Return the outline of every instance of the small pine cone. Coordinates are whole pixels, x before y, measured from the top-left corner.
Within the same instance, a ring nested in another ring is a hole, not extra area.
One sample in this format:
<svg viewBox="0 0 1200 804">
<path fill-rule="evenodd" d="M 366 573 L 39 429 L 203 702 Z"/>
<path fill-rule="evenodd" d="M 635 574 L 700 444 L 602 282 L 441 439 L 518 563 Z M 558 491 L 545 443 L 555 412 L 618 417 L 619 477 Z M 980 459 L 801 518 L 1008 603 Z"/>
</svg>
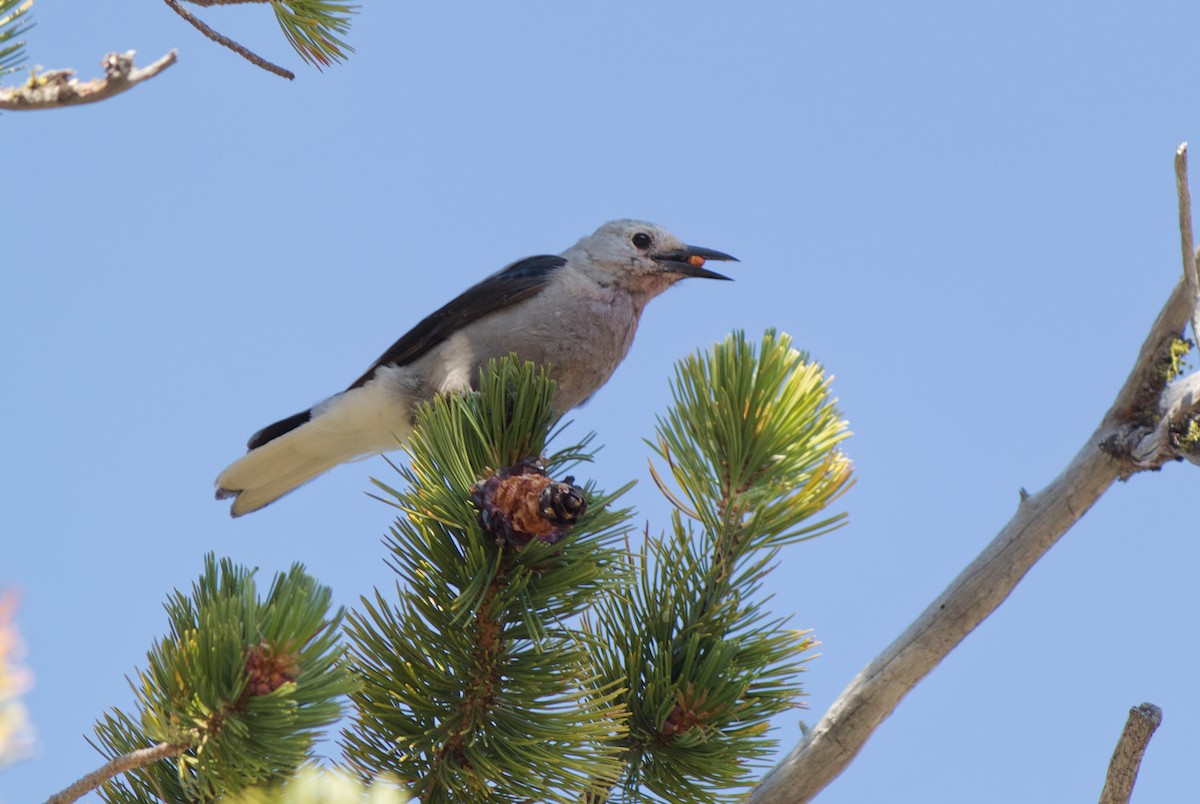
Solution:
<svg viewBox="0 0 1200 804">
<path fill-rule="evenodd" d="M 562 482 L 552 482 L 544 488 L 539 497 L 538 505 L 542 516 L 553 524 L 563 527 L 570 527 L 587 511 L 587 502 L 581 489 L 574 485 L 574 476 L 567 476 Z"/>
<path fill-rule="evenodd" d="M 276 653 L 274 647 L 264 642 L 249 649 L 244 670 L 247 677 L 245 694 L 249 696 L 266 695 L 288 682 L 295 681 L 299 671 L 296 658 L 288 652 Z"/>
<path fill-rule="evenodd" d="M 541 465 L 533 461 L 503 468 L 491 477 L 474 485 L 470 495 L 479 511 L 479 523 L 499 541 L 519 549 L 534 538 L 552 544 L 558 542 L 587 507 L 581 490 L 571 484 L 572 477 L 561 483 L 549 479 Z"/>
</svg>

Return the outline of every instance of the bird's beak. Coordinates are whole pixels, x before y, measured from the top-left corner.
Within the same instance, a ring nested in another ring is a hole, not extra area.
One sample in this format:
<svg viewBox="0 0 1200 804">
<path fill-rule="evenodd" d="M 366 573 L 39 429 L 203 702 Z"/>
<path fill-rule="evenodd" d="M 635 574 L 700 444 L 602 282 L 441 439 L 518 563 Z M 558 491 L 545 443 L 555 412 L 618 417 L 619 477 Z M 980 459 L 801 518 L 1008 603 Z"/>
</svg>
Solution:
<svg viewBox="0 0 1200 804">
<path fill-rule="evenodd" d="M 731 278 L 703 267 L 706 260 L 732 261 L 737 262 L 737 258 L 722 252 L 706 248 L 694 246 L 686 246 L 681 249 L 655 254 L 654 259 L 662 266 L 663 270 L 679 274 L 685 277 L 706 278 L 724 280 Z"/>
</svg>

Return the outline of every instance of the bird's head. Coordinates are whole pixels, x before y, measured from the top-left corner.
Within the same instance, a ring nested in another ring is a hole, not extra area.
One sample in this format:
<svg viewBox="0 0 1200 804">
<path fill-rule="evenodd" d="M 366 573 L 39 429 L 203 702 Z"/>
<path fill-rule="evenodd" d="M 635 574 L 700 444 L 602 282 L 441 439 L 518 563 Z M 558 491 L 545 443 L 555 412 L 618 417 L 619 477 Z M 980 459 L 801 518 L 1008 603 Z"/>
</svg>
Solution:
<svg viewBox="0 0 1200 804">
<path fill-rule="evenodd" d="M 657 294 L 684 278 L 693 277 L 726 280 L 730 278 L 705 267 L 706 260 L 737 261 L 735 257 L 711 249 L 688 245 L 662 227 L 651 223 L 633 220 L 616 220 L 605 224 L 591 235 L 582 239 L 564 254 L 570 261 L 575 254 L 587 258 L 578 264 L 598 281 L 616 281 L 643 292 L 649 297 Z"/>
</svg>

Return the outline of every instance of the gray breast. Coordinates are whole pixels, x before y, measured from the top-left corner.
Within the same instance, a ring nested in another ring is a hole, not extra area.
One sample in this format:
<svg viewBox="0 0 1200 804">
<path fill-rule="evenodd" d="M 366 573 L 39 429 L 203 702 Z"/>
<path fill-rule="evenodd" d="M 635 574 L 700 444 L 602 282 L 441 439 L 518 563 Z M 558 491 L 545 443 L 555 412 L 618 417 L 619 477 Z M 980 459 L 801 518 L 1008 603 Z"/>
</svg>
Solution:
<svg viewBox="0 0 1200 804">
<path fill-rule="evenodd" d="M 478 324 L 469 335 L 476 367 L 515 351 L 520 359 L 550 366 L 558 387 L 556 407 L 564 412 L 582 403 L 607 381 L 628 352 L 633 341 L 641 311 L 630 296 L 590 283 L 555 283 L 536 297 L 514 309 L 501 311 Z"/>
</svg>

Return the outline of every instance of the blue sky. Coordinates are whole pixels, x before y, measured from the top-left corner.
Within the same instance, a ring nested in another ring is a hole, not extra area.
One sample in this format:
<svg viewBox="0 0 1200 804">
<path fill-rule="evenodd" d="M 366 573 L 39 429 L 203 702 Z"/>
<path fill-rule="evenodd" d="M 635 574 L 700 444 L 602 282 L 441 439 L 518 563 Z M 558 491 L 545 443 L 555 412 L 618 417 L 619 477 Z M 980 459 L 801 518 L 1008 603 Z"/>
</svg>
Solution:
<svg viewBox="0 0 1200 804">
<path fill-rule="evenodd" d="M 1195 39 L 1200 11 L 1193 3 L 642 3 L 365 3 L 349 37 L 358 53 L 323 74 L 299 64 L 264 7 L 197 9 L 213 26 L 299 73 L 289 84 L 205 40 L 161 3 L 42 3 L 35 5 L 30 62 L 95 75 L 104 52 L 134 48 L 144 64 L 177 47 L 179 63 L 141 88 L 94 107 L 0 117 L 7 233 L 0 257 L 0 411 L 6 424 L 0 454 L 0 584 L 21 592 L 20 624 L 37 686 L 25 698 L 40 739 L 36 758 L 0 771 L 0 800 L 38 801 L 100 763 L 82 737 L 107 707 L 132 702 L 126 681 L 164 625 L 165 594 L 192 581 L 210 550 L 271 574 L 301 560 L 346 605 L 392 580 L 379 542 L 393 511 L 365 496 L 370 476 L 392 476 L 379 458 L 343 467 L 262 512 L 234 521 L 211 496 L 213 479 L 258 428 L 344 387 L 414 322 L 478 279 L 521 256 L 561 251 L 608 219 L 636 216 L 664 224 L 687 241 L 737 254 L 733 283 L 688 282 L 650 305 L 629 359 L 590 404 L 574 413 L 573 434 L 594 430 L 604 447 L 591 475 L 608 489 L 638 478 L 630 499 L 654 528 L 666 525 L 667 507 L 650 483 L 643 441 L 669 400 L 666 380 L 674 360 L 736 329 L 782 328 L 827 368 L 855 435 L 847 444 L 859 482 L 841 501 L 851 523 L 834 535 L 788 549 L 772 583 L 773 605 L 823 642 L 805 678 L 809 709 L 778 723 L 785 748 L 934 597 L 1014 513 L 1020 488 L 1040 489 L 1067 464 L 1106 410 L 1180 270 L 1172 159 L 1177 143 L 1200 135 Z M 1197 693 L 1195 467 L 1173 466 L 1117 486 L 1031 572 L 1010 599 L 901 704 L 821 802 L 1094 801 L 1129 706 L 1149 700 L 1165 710 L 1134 792 L 1137 801 L 1194 801 L 1200 705 Z"/>
</svg>

